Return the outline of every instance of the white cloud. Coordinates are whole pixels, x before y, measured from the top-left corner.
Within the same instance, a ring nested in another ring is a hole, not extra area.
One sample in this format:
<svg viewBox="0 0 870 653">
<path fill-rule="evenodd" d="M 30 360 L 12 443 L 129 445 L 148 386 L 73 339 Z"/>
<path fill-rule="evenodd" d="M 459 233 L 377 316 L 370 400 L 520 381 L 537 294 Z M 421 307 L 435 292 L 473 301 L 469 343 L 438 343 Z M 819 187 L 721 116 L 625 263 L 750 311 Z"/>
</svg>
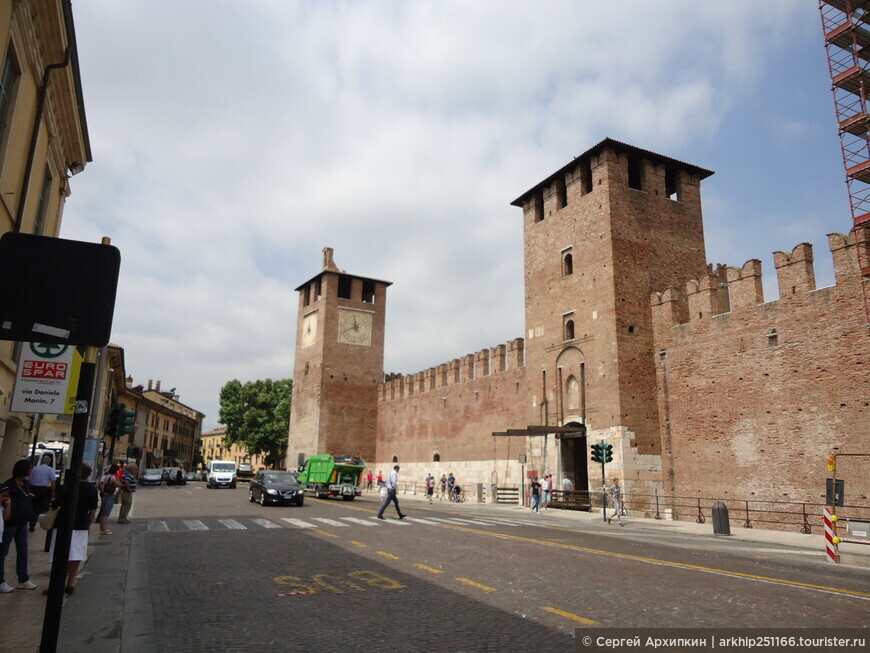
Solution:
<svg viewBox="0 0 870 653">
<path fill-rule="evenodd" d="M 602 3 L 444 2 L 176 2 L 120 3 L 97 0 L 74 7 L 94 163 L 73 180 L 62 236 L 92 240 L 109 234 L 124 256 L 113 340 L 125 348 L 128 371 L 140 382 L 158 378 L 181 394 L 182 401 L 207 414 L 206 427 L 215 426 L 219 389 L 227 380 L 291 376 L 297 299 L 293 288 L 319 271 L 321 247 L 334 246 L 337 264 L 350 272 L 395 281 L 389 292 L 387 370 L 414 372 L 523 334 L 522 215 L 508 202 L 606 135 L 680 158 L 690 157 L 694 144 L 719 140 L 726 149 L 734 136 L 717 132 L 725 117 L 772 72 L 764 65 L 766 48 L 794 47 L 795 30 L 818 18 L 797 3 L 741 1 L 720 5 L 687 1 Z"/>
</svg>

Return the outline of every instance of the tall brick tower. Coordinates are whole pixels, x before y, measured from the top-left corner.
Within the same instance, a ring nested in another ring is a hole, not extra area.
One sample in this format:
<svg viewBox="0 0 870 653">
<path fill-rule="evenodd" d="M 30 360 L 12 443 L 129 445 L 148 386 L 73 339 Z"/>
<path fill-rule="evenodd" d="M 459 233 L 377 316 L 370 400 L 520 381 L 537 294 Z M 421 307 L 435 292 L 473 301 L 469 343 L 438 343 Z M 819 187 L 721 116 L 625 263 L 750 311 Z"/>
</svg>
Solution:
<svg viewBox="0 0 870 653">
<path fill-rule="evenodd" d="M 383 382 L 384 336 L 387 282 L 345 273 L 334 264 L 332 248 L 324 248 L 323 253 L 323 270 L 298 288 L 299 296 L 293 394 L 291 411 L 287 465 L 294 470 L 301 458 L 320 453 L 360 455 L 368 461 L 374 460 L 377 423 L 378 385 Z"/>
<path fill-rule="evenodd" d="M 700 200 L 700 182 L 713 172 L 606 138 L 512 202 L 524 210 L 526 365 L 530 391 L 528 421 L 534 425 L 587 425 L 587 438 L 564 438 L 557 444 L 561 471 L 596 489 L 600 486 L 600 466 L 590 467 L 588 443 L 602 439 L 614 446 L 614 461 L 607 469 L 624 480 L 629 491 L 651 490 L 660 484 L 662 443 L 658 417 L 650 293 L 703 275 L 707 270 Z"/>
</svg>

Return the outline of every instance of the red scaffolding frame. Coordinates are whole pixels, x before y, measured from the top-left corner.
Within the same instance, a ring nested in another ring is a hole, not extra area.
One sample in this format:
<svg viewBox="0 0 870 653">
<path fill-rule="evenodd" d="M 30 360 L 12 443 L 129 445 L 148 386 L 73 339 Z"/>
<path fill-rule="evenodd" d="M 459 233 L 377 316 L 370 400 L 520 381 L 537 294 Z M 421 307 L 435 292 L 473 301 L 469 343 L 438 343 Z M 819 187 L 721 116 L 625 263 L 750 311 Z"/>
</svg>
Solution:
<svg viewBox="0 0 870 653">
<path fill-rule="evenodd" d="M 819 0 L 819 5 L 826 50 L 832 83 L 832 89 L 851 210 L 854 226 L 870 226 L 870 115 L 868 111 L 868 94 L 870 90 L 870 0 Z M 860 246 L 856 248 L 863 284 L 865 308 L 870 321 L 870 253 Z"/>
</svg>

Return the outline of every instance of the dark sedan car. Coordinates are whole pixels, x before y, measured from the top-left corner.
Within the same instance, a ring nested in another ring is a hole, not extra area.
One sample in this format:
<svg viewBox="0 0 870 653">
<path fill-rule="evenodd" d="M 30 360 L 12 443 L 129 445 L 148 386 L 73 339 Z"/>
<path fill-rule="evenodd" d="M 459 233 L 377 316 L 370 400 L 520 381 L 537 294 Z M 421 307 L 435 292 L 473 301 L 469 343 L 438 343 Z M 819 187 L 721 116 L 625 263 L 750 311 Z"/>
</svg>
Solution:
<svg viewBox="0 0 870 653">
<path fill-rule="evenodd" d="M 249 500 L 253 502 L 257 501 L 263 506 L 274 503 L 279 504 L 286 504 L 293 503 L 298 506 L 302 506 L 304 501 L 304 490 L 298 483 L 295 475 L 290 472 L 267 470 L 262 470 L 257 472 L 251 480 L 249 490 Z"/>
</svg>

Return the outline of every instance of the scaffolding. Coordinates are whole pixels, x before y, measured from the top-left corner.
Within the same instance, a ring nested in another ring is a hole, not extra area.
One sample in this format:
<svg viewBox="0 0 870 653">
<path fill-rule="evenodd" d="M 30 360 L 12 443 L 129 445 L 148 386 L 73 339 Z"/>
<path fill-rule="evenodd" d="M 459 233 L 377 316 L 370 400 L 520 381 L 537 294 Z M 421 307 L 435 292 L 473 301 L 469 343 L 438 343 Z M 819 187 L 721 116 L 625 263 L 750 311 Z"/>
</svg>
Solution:
<svg viewBox="0 0 870 653">
<path fill-rule="evenodd" d="M 870 115 L 867 101 L 870 90 L 870 0 L 818 0 L 831 79 L 839 135 L 854 226 L 870 226 Z M 865 307 L 870 321 L 870 255 L 865 247 L 858 246 L 857 251 L 859 268 L 862 276 Z"/>
</svg>

